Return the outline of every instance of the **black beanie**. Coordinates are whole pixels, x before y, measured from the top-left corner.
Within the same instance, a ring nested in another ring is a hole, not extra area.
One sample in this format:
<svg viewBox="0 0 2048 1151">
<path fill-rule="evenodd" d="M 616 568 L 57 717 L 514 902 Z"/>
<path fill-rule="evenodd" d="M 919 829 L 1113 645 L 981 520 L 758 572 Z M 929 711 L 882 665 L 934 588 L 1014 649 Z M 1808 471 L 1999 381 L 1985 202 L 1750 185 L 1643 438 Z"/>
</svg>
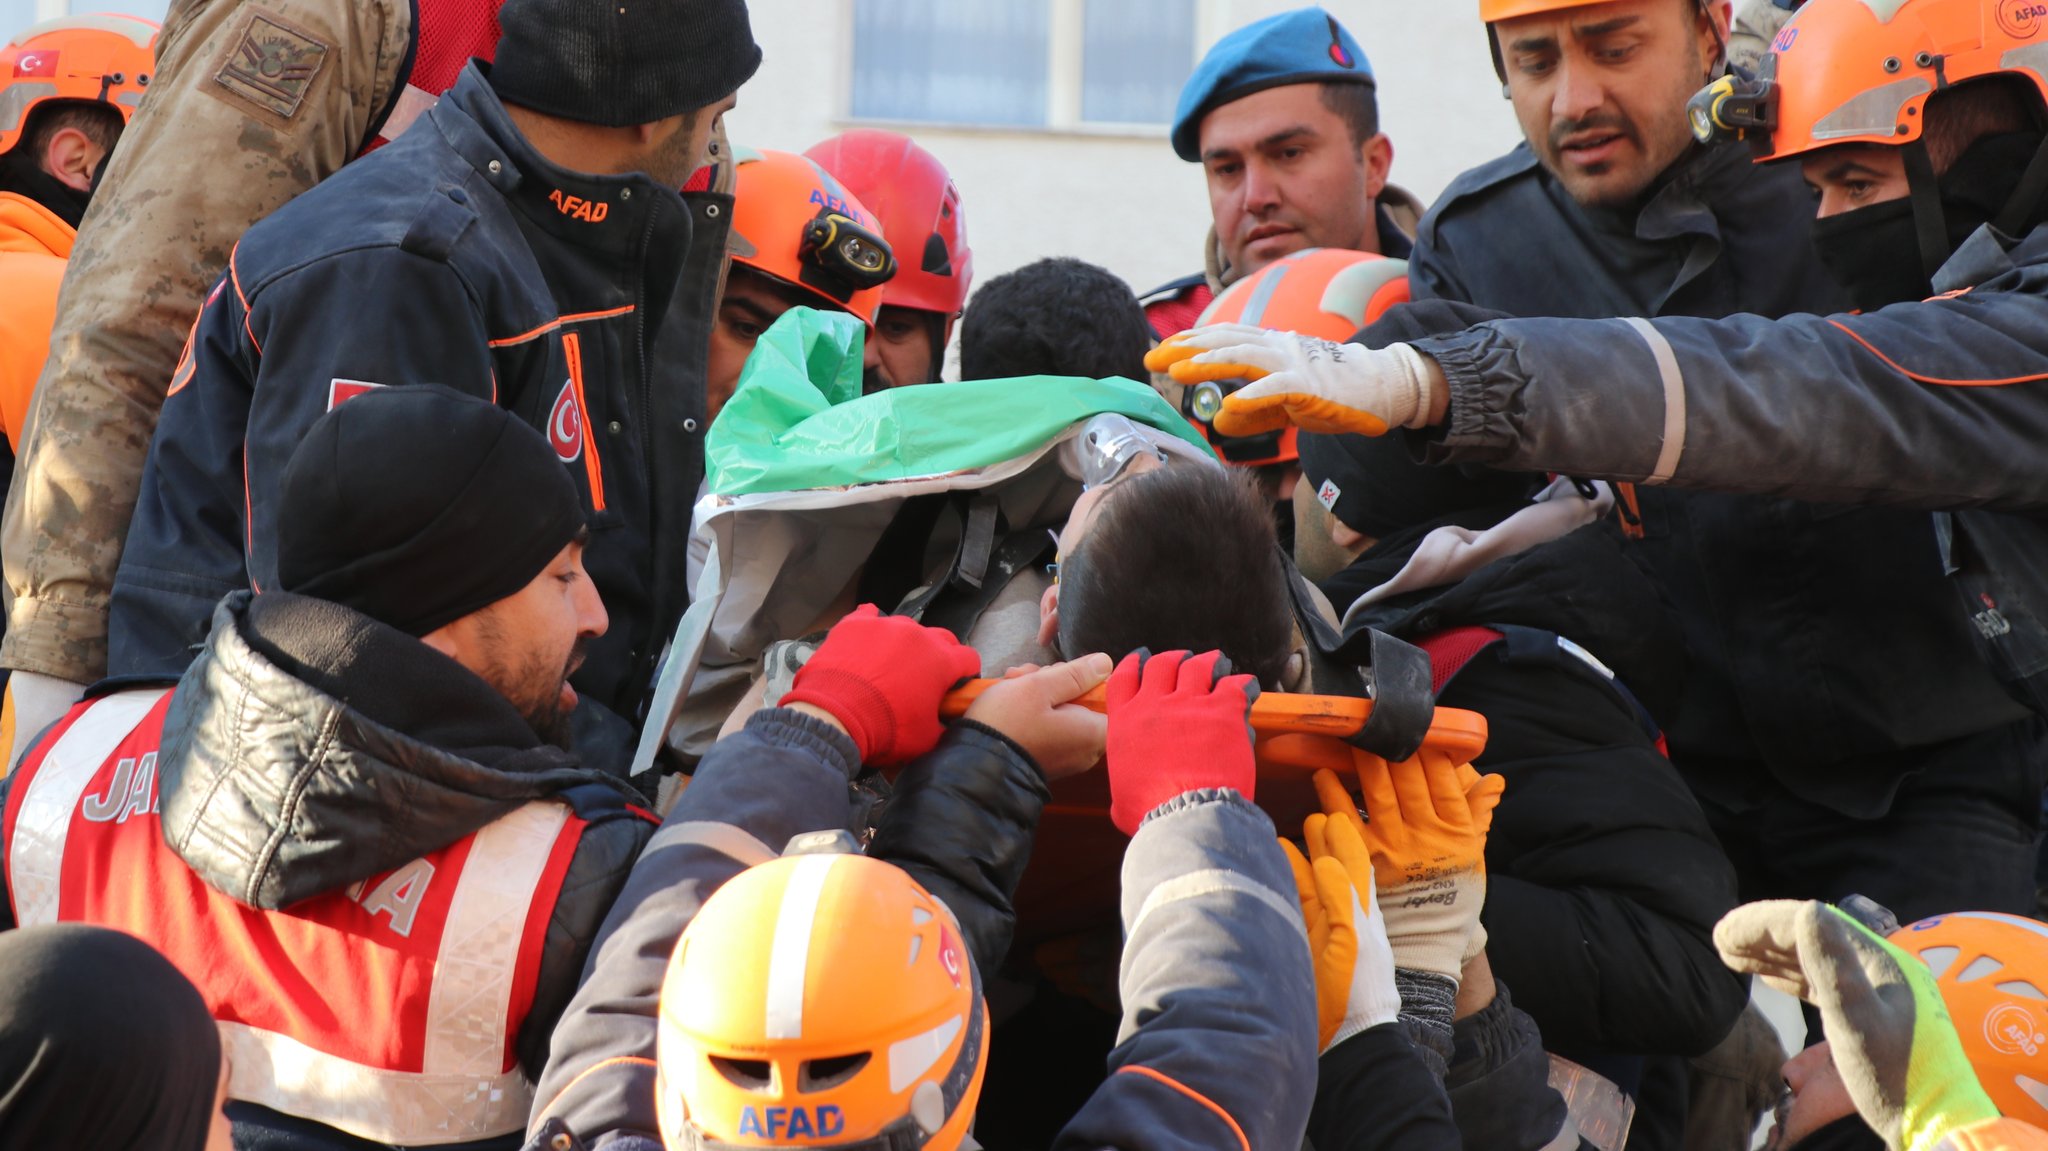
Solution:
<svg viewBox="0 0 2048 1151">
<path fill-rule="evenodd" d="M 573 121 L 613 127 L 650 123 L 713 104 L 737 90 L 756 70 L 763 55 L 752 37 L 745 0 L 505 0 L 498 14 L 502 33 L 488 79 L 502 101 Z"/>
<path fill-rule="evenodd" d="M 340 604 L 418 637 L 523 589 L 586 527 L 580 496 L 562 461 L 541 433 L 497 405 L 435 384 L 376 389 L 346 401 L 316 422 L 292 456 L 283 478 L 277 542 L 279 589 Z"/>
<path fill-rule="evenodd" d="M 1432 466 L 1416 462 L 1399 436 L 1325 435 L 1302 432 L 1296 441 L 1304 479 L 1320 503 L 1345 525 L 1369 537 L 1380 538 L 1466 510 L 1519 502 L 1530 498 L 1545 485 L 1540 475 L 1504 472 L 1477 466 Z"/>
</svg>

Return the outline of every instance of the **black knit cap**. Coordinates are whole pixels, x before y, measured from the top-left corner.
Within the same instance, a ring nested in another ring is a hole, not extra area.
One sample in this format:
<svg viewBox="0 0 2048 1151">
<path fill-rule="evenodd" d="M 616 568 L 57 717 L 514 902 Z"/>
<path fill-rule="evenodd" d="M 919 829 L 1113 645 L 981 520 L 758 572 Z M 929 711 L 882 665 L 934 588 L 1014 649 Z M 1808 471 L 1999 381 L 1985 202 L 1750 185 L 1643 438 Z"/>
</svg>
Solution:
<svg viewBox="0 0 2048 1151">
<path fill-rule="evenodd" d="M 488 78 L 501 100 L 568 120 L 613 127 L 650 123 L 712 104 L 737 90 L 757 69 L 763 55 L 752 37 L 745 0 L 506 0 L 498 13 L 502 34 Z"/>
<path fill-rule="evenodd" d="M 1324 435 L 1302 432 L 1296 442 L 1304 479 L 1320 502 L 1343 524 L 1369 537 L 1380 538 L 1463 511 L 1526 500 L 1543 487 L 1542 476 L 1498 471 L 1478 466 L 1433 466 L 1416 462 L 1399 436 Z"/>
<path fill-rule="evenodd" d="M 555 451 L 537 430 L 495 404 L 436 385 L 379 388 L 348 400 L 316 422 L 292 456 L 283 479 L 278 538 L 280 589 L 341 604 L 418 637 L 523 589 L 583 530 L 586 522 L 577 488 Z"/>
</svg>

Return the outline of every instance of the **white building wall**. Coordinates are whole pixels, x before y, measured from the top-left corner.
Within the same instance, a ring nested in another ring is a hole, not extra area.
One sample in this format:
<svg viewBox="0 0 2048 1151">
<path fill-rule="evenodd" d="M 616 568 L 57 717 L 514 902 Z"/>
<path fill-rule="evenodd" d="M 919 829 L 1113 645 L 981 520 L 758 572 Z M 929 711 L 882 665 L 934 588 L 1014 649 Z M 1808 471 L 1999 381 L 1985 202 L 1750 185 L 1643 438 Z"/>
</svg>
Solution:
<svg viewBox="0 0 2048 1151">
<path fill-rule="evenodd" d="M 1173 155 L 1163 127 L 1140 134 L 885 125 L 908 131 L 947 165 L 961 189 L 978 282 L 1047 255 L 1071 255 L 1108 267 L 1141 291 L 1201 268 L 1201 244 L 1210 220 L 1201 171 Z M 1327 6 L 1357 36 L 1377 74 L 1383 128 L 1396 146 L 1393 179 L 1429 203 L 1456 174 L 1505 151 L 1521 138 L 1492 69 L 1475 0 L 1328 0 Z M 850 0 L 751 0 L 751 13 L 765 61 L 726 123 L 735 142 L 796 151 L 856 124 L 846 117 L 851 59 Z M 1298 5 L 1302 0 L 1189 0 L 1198 12 L 1198 51 L 1229 30 Z"/>
</svg>

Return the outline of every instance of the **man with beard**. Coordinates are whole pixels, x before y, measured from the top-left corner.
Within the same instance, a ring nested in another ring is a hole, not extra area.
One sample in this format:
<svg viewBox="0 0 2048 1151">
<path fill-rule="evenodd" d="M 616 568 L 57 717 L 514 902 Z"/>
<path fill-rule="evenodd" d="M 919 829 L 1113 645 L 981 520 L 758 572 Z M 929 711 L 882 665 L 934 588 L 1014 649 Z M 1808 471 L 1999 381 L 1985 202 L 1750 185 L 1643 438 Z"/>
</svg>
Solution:
<svg viewBox="0 0 2048 1151">
<path fill-rule="evenodd" d="M 614 621 L 578 673 L 577 745 L 593 763 L 623 764 L 662 643 L 686 604 L 684 534 L 679 528 L 701 480 L 703 413 L 692 387 L 702 352 L 691 336 L 708 312 L 683 283 L 698 214 L 677 191 L 707 164 L 719 119 L 760 62 L 743 0 L 676 0 L 595 8 L 571 0 L 507 0 L 495 62 L 471 61 L 451 90 L 404 135 L 278 209 L 243 235 L 198 319 L 169 385 L 112 594 L 109 674 L 178 675 L 217 601 L 229 591 L 278 587 L 278 479 L 300 437 L 324 413 L 365 390 L 431 380 L 494 401 L 543 431 L 582 495 L 593 533 L 587 563 Z"/>
<path fill-rule="evenodd" d="M 5 858 L 12 925 L 73 921 L 119 928 L 156 946 L 199 988 L 220 1028 L 231 1068 L 229 1110 L 238 1145 L 335 1149 L 432 1144 L 475 1149 L 516 1147 L 554 1024 L 573 991 L 595 932 L 654 826 L 627 785 L 563 749 L 576 694 L 567 682 L 608 618 L 583 562 L 588 531 L 579 491 L 547 441 L 510 411 L 438 386 L 418 385 L 360 395 L 314 424 L 280 480 L 277 589 L 223 599 L 204 650 L 176 686 L 128 686 L 77 705 L 47 733 L 5 784 Z"/>
</svg>

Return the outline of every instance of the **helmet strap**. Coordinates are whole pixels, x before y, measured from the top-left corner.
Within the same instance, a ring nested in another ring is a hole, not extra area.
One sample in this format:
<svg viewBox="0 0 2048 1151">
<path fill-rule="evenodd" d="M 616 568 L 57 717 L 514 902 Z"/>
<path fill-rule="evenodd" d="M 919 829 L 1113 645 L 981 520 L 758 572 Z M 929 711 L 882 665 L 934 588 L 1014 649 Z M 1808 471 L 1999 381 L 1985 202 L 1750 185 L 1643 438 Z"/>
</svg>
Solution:
<svg viewBox="0 0 2048 1151">
<path fill-rule="evenodd" d="M 2048 192 L 2048 135 L 2044 135 L 2041 145 L 2037 149 L 2009 200 L 1992 223 L 1995 228 L 2006 237 L 2019 238 Z"/>
<path fill-rule="evenodd" d="M 1902 147 L 1922 268 L 1930 281 L 1952 253 L 1938 182 L 1923 140 L 1917 138 Z"/>
</svg>

